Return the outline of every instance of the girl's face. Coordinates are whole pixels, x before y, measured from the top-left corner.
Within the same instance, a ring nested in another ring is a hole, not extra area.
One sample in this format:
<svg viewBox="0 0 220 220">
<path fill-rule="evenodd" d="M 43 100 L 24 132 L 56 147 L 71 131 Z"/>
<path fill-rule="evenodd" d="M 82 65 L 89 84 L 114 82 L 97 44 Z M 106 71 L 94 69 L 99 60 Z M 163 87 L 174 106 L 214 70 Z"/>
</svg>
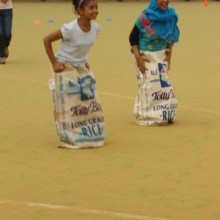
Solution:
<svg viewBox="0 0 220 220">
<path fill-rule="evenodd" d="M 169 3 L 169 0 L 157 0 L 157 4 L 160 9 L 162 10 L 166 10 L 167 7 Z"/>
<path fill-rule="evenodd" d="M 98 14 L 98 7 L 97 0 L 89 0 L 89 2 L 83 6 L 83 8 L 81 10 L 82 15 L 88 19 L 91 20 L 95 20 Z"/>
</svg>

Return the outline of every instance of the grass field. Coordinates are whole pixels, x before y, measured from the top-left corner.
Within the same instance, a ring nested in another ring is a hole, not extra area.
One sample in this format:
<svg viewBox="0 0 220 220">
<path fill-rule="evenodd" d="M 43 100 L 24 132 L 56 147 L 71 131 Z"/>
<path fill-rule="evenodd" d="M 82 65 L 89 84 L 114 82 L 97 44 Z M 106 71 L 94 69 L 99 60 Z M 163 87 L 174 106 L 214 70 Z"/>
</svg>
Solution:
<svg viewBox="0 0 220 220">
<path fill-rule="evenodd" d="M 48 87 L 49 69 L 49 61 L 44 51 L 42 39 L 46 35 L 75 18 L 70 2 L 62 3 L 14 3 L 13 37 L 10 49 L 10 55 L 6 65 L 0 65 L 0 124 L 0 220 L 7 220 L 121 220 L 125 219 L 154 220 L 220 220 L 220 109 L 219 94 L 220 70 L 219 63 L 220 43 L 220 3 L 210 2 L 208 7 L 204 7 L 202 2 L 174 2 L 170 5 L 175 7 L 179 15 L 179 25 L 181 32 L 180 42 L 174 47 L 170 76 L 179 104 L 176 123 L 170 126 L 156 127 L 145 127 L 136 125 L 132 111 L 137 87 L 131 55 L 129 51 L 128 35 L 140 11 L 148 5 L 144 3 L 100 3 L 98 21 L 102 26 L 102 30 L 90 54 L 89 62 L 96 78 L 98 94 L 102 103 L 106 126 L 106 139 L 104 148 L 88 150 L 66 150 L 57 148 L 58 140 L 54 127 L 51 95 Z M 59 46 L 59 41 L 53 45 L 56 51 Z M 41 21 L 40 25 L 33 24 L 36 19 Z M 55 20 L 53 24 L 47 22 L 51 19 Z"/>
</svg>

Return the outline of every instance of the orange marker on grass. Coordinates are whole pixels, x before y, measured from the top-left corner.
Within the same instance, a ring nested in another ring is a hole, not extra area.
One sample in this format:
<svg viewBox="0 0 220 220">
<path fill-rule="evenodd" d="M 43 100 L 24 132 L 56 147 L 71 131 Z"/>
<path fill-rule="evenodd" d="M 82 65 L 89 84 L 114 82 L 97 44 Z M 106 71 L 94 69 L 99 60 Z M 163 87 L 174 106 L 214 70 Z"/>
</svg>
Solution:
<svg viewBox="0 0 220 220">
<path fill-rule="evenodd" d="M 204 6 L 207 7 L 208 5 L 208 0 L 204 0 Z"/>
</svg>

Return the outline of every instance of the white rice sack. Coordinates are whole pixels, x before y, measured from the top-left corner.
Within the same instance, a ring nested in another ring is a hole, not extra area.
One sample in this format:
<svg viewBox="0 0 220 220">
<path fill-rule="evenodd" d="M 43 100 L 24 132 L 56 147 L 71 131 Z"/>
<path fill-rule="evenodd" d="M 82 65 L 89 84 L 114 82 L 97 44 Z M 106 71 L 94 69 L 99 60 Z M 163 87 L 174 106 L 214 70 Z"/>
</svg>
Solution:
<svg viewBox="0 0 220 220">
<path fill-rule="evenodd" d="M 92 72 L 85 67 L 80 67 L 74 68 L 70 66 L 66 65 L 65 71 L 61 73 L 56 73 L 52 72 L 52 76 L 49 82 L 50 88 L 52 92 L 54 110 L 54 114 L 56 130 L 60 140 L 60 147 L 74 148 L 78 148 L 99 147 L 104 145 L 104 138 L 105 134 L 104 125 L 104 118 L 102 112 L 102 108 L 97 96 L 95 89 L 95 79 Z"/>
<path fill-rule="evenodd" d="M 138 93 L 135 100 L 134 109 L 134 113 L 136 118 L 136 122 L 141 125 L 149 125 L 147 126 L 156 125 L 164 125 L 169 123 L 173 123 L 175 120 L 177 106 L 177 102 L 175 94 L 173 88 L 169 79 L 168 74 L 167 62 L 164 61 L 165 57 L 165 50 L 157 52 L 144 52 L 144 56 L 151 62 L 146 62 L 146 69 L 145 74 L 142 74 L 136 66 L 137 77 L 138 83 Z"/>
</svg>

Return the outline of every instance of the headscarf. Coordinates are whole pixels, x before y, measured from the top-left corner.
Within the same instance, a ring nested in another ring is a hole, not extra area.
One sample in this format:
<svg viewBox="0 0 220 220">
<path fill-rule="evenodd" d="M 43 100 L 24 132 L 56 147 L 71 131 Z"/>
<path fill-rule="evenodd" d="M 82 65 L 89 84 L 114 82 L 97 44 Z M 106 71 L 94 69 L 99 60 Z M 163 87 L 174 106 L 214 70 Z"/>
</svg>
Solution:
<svg viewBox="0 0 220 220">
<path fill-rule="evenodd" d="M 157 0 L 150 0 L 150 3 L 148 8 L 144 9 L 141 15 L 140 14 L 140 19 L 143 27 L 149 29 L 149 18 L 151 22 L 150 25 L 150 29 L 152 33 L 156 32 L 157 35 L 163 39 L 168 43 L 173 43 L 178 42 L 180 33 L 177 25 L 178 17 L 178 16 L 173 8 L 168 7 L 164 10 L 160 9 L 157 4 Z"/>
</svg>

